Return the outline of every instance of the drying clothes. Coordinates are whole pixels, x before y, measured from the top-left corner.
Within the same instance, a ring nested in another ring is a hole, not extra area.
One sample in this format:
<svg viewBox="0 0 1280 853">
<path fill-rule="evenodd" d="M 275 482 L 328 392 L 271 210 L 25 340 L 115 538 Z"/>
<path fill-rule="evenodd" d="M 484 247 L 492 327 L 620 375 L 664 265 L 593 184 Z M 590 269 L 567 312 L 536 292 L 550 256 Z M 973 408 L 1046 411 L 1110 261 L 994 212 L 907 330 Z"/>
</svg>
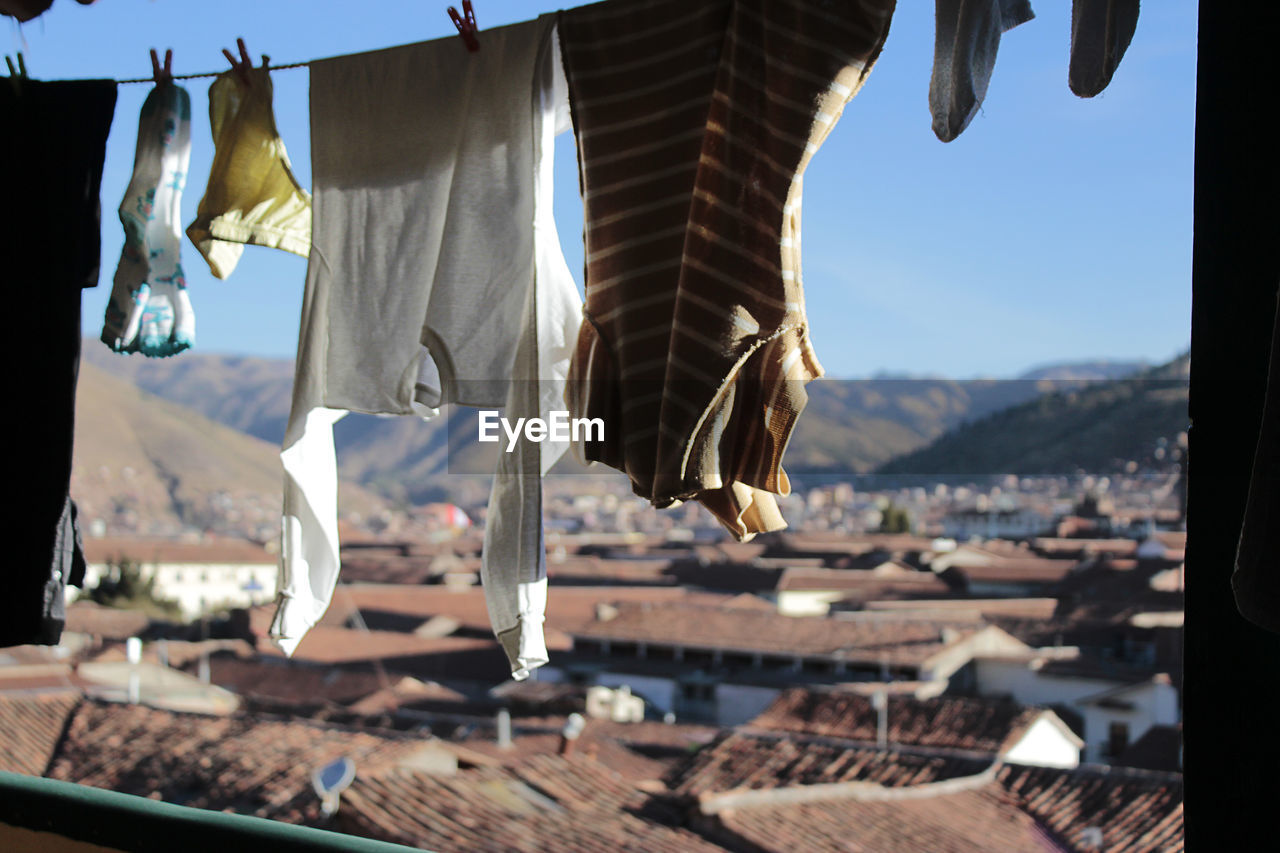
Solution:
<svg viewBox="0 0 1280 853">
<path fill-rule="evenodd" d="M 506 409 L 506 418 L 541 416 L 562 405 L 564 379 L 581 315 L 577 291 L 560 251 L 552 214 L 552 141 L 559 116 L 567 130 L 567 97 L 550 15 L 531 22 L 484 30 L 481 51 L 470 55 L 455 37 L 311 63 L 311 91 L 314 219 L 291 414 L 282 452 L 286 478 L 280 589 L 271 635 L 288 654 L 327 608 L 339 571 L 333 424 L 348 411 L 426 415 L 445 403 Z M 541 477 L 568 444 L 546 442 L 501 455 L 488 515 L 482 578 L 494 628 L 518 679 L 547 660 L 542 624 L 547 589 L 541 522 Z"/>
<path fill-rule="evenodd" d="M 1069 76 L 1069 86 L 1072 92 L 1081 97 L 1093 97 L 1103 91 L 1110 82 L 1127 49 L 1136 30 L 1139 13 L 1139 0 L 1073 0 Z"/>
<path fill-rule="evenodd" d="M 1280 299 L 1278 299 L 1271 344 L 1271 350 L 1264 406 L 1232 582 L 1237 607 L 1240 613 L 1254 623 L 1274 632 L 1280 632 L 1280 568 L 1276 564 L 1280 548 Z"/>
<path fill-rule="evenodd" d="M 5 0 L 0 3 L 0 14 L 14 17 L 21 22 L 29 21 L 43 14 L 52 4 L 52 0 Z"/>
<path fill-rule="evenodd" d="M 584 457 L 627 472 L 635 492 L 661 507 L 685 499 L 699 499 L 738 539 L 785 526 L 774 495 L 790 492 L 780 459 L 806 396 L 803 384 L 823 373 L 808 337 L 801 285 L 799 236 L 802 172 L 864 81 L 887 36 L 894 0 L 859 0 L 838 4 L 768 0 L 722 0 L 691 5 L 675 0 L 613 0 L 560 13 L 560 32 L 578 145 L 586 225 L 586 314 L 574 355 L 567 400 L 573 416 L 604 419 L 605 440 L 582 449 Z"/>
<path fill-rule="evenodd" d="M 23 357 L 20 367 L 6 371 L 0 383 L 6 399 L 32 403 L 31 416 L 10 419 L 11 446 L 19 450 L 8 457 L 8 473 L 16 498 L 6 507 L 7 552 L 3 572 L 5 593 L 0 598 L 0 647 L 28 643 L 57 644 L 63 627 L 63 593 L 66 583 L 79 584 L 83 560 L 74 508 L 68 497 L 72 467 L 75 403 L 81 340 L 81 289 L 98 285 L 101 247 L 100 188 L 106 142 L 115 109 L 116 85 L 108 80 L 42 82 L 23 79 L 15 86 L 0 85 L 0 124 L 9 129 L 0 138 L 0 170 L 8 197 L 21 200 L 0 212 L 0 249 L 9 281 L 21 284 L 22 293 L 38 300 L 39 322 L 14 323 L 10 343 Z"/>
<path fill-rule="evenodd" d="M 961 134 L 979 110 L 985 97 L 994 66 L 1002 33 L 1035 18 L 1028 0 L 936 0 L 935 52 L 929 91 L 929 103 L 935 136 L 943 142 L 950 142 Z"/>
<path fill-rule="evenodd" d="M 157 357 L 170 356 L 194 346 L 195 320 L 181 263 L 180 205 L 190 157 L 190 99 L 186 89 L 169 82 L 154 87 L 145 100 L 141 112 L 133 174 L 119 209 L 125 240 L 106 314 L 101 340 L 115 351 Z"/>
<path fill-rule="evenodd" d="M 251 68 L 246 71 L 247 82 L 235 70 L 222 73 L 209 88 L 209 110 L 215 153 L 206 191 L 199 205 L 196 218 L 187 229 L 188 236 L 209 263 L 213 276 L 223 280 L 232 273 L 247 243 L 281 249 L 306 257 L 310 249 L 311 201 L 309 193 L 299 185 L 292 172 L 286 149 L 277 131 L 272 108 L 273 85 L 267 68 Z"/>
</svg>

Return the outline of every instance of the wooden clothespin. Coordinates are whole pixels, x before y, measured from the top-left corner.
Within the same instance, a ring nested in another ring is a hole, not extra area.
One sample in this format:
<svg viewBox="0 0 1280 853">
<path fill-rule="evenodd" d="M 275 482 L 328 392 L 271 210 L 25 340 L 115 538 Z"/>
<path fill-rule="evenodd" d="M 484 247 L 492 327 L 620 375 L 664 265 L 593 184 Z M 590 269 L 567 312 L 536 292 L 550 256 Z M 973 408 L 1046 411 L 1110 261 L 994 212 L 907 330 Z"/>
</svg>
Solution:
<svg viewBox="0 0 1280 853">
<path fill-rule="evenodd" d="M 20 95 L 21 89 L 20 81 L 28 78 L 27 70 L 23 53 L 20 51 L 16 54 L 17 62 L 16 68 L 13 58 L 6 54 L 5 61 L 8 68 L 10 81 L 15 93 Z"/>
<path fill-rule="evenodd" d="M 156 49 L 152 48 L 150 51 L 150 57 L 153 70 L 153 77 L 154 81 L 157 86 L 172 82 L 172 73 L 171 69 L 172 59 L 172 49 L 166 49 L 163 67 L 160 64 Z"/>
<path fill-rule="evenodd" d="M 240 56 L 236 57 L 228 50 L 224 48 L 222 52 L 246 86 L 251 85 L 251 79 L 248 73 L 253 67 L 243 39 L 237 37 L 237 46 Z M 269 65 L 269 56 L 264 54 L 262 58 L 262 68 L 266 69 Z"/>
<path fill-rule="evenodd" d="M 477 38 L 478 28 L 471 0 L 462 0 L 463 16 L 459 14 L 456 8 L 451 6 L 447 10 L 450 17 L 457 29 L 469 52 L 479 52 L 480 46 Z"/>
</svg>

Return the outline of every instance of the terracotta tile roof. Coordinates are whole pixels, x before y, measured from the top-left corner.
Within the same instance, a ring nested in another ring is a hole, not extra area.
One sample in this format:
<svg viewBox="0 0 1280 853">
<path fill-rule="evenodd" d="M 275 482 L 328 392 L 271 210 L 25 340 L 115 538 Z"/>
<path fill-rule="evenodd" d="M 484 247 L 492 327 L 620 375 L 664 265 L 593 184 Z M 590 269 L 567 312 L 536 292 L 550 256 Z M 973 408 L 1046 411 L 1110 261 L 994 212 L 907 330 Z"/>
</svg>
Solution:
<svg viewBox="0 0 1280 853">
<path fill-rule="evenodd" d="M 509 768 L 474 768 L 446 777 L 399 770 L 357 779 L 344 795 L 338 818 L 341 827 L 347 832 L 448 853 L 456 851 L 499 851 L 519 853 L 598 853 L 602 851 L 641 851 L 645 853 L 707 853 L 724 850 L 690 831 L 666 825 L 641 811 L 645 798 L 620 776 L 584 757 L 541 756 L 525 764 Z"/>
<path fill-rule="evenodd" d="M 293 655 L 295 660 L 328 665 L 345 665 L 381 661 L 389 669 L 410 674 L 437 677 L 493 678 L 497 682 L 510 676 L 504 655 L 496 640 L 467 637 L 422 637 L 409 633 L 386 631 L 364 631 L 319 625 L 308 632 Z M 262 653 L 268 657 L 284 658 L 283 653 L 274 648 L 265 648 Z"/>
<path fill-rule="evenodd" d="M 510 681 L 491 689 L 490 696 L 504 703 L 516 714 L 537 716 L 545 714 L 565 714 L 585 711 L 587 686 L 565 682 L 540 681 L 531 679 L 519 682 Z"/>
<path fill-rule="evenodd" d="M 966 611 L 978 613 L 980 618 L 990 620 L 1000 617 L 1013 617 L 1036 620 L 1051 619 L 1059 604 L 1056 598 L 1023 598 L 989 599 L 951 598 L 943 600 L 867 601 L 865 605 L 866 609 L 898 612 L 927 610 L 941 613 Z"/>
<path fill-rule="evenodd" d="M 1141 612 L 1177 611 L 1183 609 L 1184 595 L 1179 583 L 1168 584 L 1172 589 L 1153 589 L 1152 580 L 1170 570 L 1179 568 L 1179 562 L 1167 560 L 1135 561 L 1103 559 L 1078 571 L 1058 585 L 1054 593 L 1064 602 L 1060 612 L 1075 619 L 1113 619 L 1126 622 L 1132 615 Z M 1174 581 L 1182 575 L 1176 572 Z"/>
<path fill-rule="evenodd" d="M 66 609 L 65 632 L 86 634 L 96 638 L 122 640 L 143 634 L 151 623 L 151 618 L 142 612 L 104 607 L 88 600 L 72 602 Z"/>
<path fill-rule="evenodd" d="M 872 783 L 892 788 L 917 785 L 974 775 L 988 768 L 992 761 L 986 758 L 928 755 L 894 749 L 882 750 L 867 746 L 786 735 L 738 731 L 724 734 L 666 777 L 676 795 L 696 798 L 703 795 L 739 789 L 768 789 L 792 786 L 858 781 Z"/>
<path fill-rule="evenodd" d="M 920 664 L 952 643 L 953 637 L 943 640 L 944 628 L 955 632 L 954 640 L 987 627 L 985 622 L 962 618 L 949 619 L 917 618 L 910 615 L 869 613 L 843 614 L 840 618 L 794 617 L 759 610 L 718 608 L 677 603 L 665 604 L 625 603 L 618 605 L 612 618 L 590 622 L 571 632 L 575 638 L 604 638 L 616 642 L 643 642 L 655 644 L 677 644 L 707 648 L 783 654 L 840 655 L 851 661 L 879 661 L 883 658 L 890 664 Z"/>
<path fill-rule="evenodd" d="M 602 735 L 597 731 L 585 731 L 574 743 L 572 747 L 573 758 L 591 761 L 633 783 L 661 780 L 671 768 L 671 763 L 649 758 L 615 739 Z M 522 766 L 541 757 L 560 755 L 563 739 L 559 731 L 524 732 L 523 725 L 515 725 L 516 733 L 509 748 L 497 745 L 493 728 L 475 729 L 459 742 L 467 749 L 486 756 L 507 767 Z"/>
<path fill-rule="evenodd" d="M 1181 775 L 1085 766 L 1071 770 L 1063 770 L 1010 764 L 1001 767 L 997 774 L 998 781 L 1014 796 L 1022 809 L 1034 816 L 1069 843 L 1078 845 L 1083 831 L 1091 826 L 1101 829 L 1104 841 L 1099 849 L 1121 853 L 1181 853 L 1184 849 L 1183 812 L 1183 784 Z"/>
<path fill-rule="evenodd" d="M 361 553 L 356 557 L 344 552 L 341 561 L 341 573 L 345 583 L 371 583 L 420 584 L 427 583 L 440 574 L 439 568 L 444 563 L 438 563 L 436 556 L 414 556 Z"/>
<path fill-rule="evenodd" d="M 470 588 L 454 591 L 442 585 L 412 586 L 388 584 L 340 584 L 335 591 L 333 603 L 322 621 L 323 625 L 344 625 L 352 608 L 420 617 L 424 621 L 432 615 L 448 615 L 458 620 L 463 627 L 488 634 L 490 626 L 482 588 Z M 549 591 L 546 624 L 551 629 L 566 630 L 594 619 L 597 604 L 620 601 L 721 603 L 732 596 L 668 587 L 560 586 L 553 583 Z M 264 628 L 269 624 L 272 608 L 265 608 L 260 616 L 255 612 L 255 627 L 261 622 Z"/>
<path fill-rule="evenodd" d="M 167 640 L 163 641 L 169 667 L 181 669 L 193 668 L 205 651 L 213 658 L 247 658 L 257 656 L 254 646 L 245 640 L 235 639 L 221 639 L 202 641 Z M 85 659 L 97 662 L 115 662 L 127 660 L 126 644 L 114 641 L 89 655 Z M 148 663 L 160 663 L 160 641 L 145 642 L 142 651 L 142 661 Z"/>
<path fill-rule="evenodd" d="M 354 714 L 368 715 L 392 713 L 404 707 L 427 702 L 435 704 L 444 703 L 456 703 L 460 705 L 466 701 L 464 694 L 433 682 L 425 682 L 406 676 L 395 680 L 390 686 L 380 688 L 355 702 L 349 703 L 349 710 Z"/>
<path fill-rule="evenodd" d="M 551 583 L 610 584 L 674 585 L 677 580 L 666 573 L 671 564 L 672 560 L 634 559 L 606 559 L 591 555 L 575 555 L 557 559 L 547 559 L 547 570 Z"/>
<path fill-rule="evenodd" d="M 927 596 L 942 596 L 949 593 L 949 587 L 933 572 L 918 572 L 905 566 L 900 573 L 888 574 L 874 570 L 807 568 L 789 568 L 785 570 L 777 586 L 777 591 L 843 591 L 864 601 L 893 594 Z"/>
<path fill-rule="evenodd" d="M 1109 539 L 1042 537 L 1032 540 L 1032 548 L 1039 553 L 1048 556 L 1056 556 L 1069 555 L 1081 557 L 1102 554 L 1123 557 L 1133 554 L 1137 550 L 1138 542 L 1132 539 L 1113 538 Z"/>
<path fill-rule="evenodd" d="M 700 556 L 705 552 L 710 561 L 748 562 L 763 553 L 767 544 L 761 540 L 747 543 L 741 543 L 730 541 L 725 541 L 712 546 L 698 546 L 695 550 Z"/>
<path fill-rule="evenodd" d="M 793 804 L 766 805 L 732 809 L 715 815 L 723 842 L 750 845 L 749 849 L 763 853 L 794 853 L 801 850 L 816 853 L 860 851 L 879 853 L 920 853 L 927 850 L 960 853 L 1054 853 L 1061 850 L 1034 818 L 1018 809 L 998 787 L 923 798 L 891 801 L 863 801 L 845 798 Z"/>
<path fill-rule="evenodd" d="M 89 564 L 102 564 L 125 557 L 135 562 L 149 565 L 157 563 L 170 564 L 228 564 L 277 565 L 279 557 L 256 543 L 242 540 L 216 539 L 200 542 L 189 542 L 159 539 L 127 538 L 85 538 L 84 543 L 85 558 Z"/>
<path fill-rule="evenodd" d="M 24 672 L 14 672 L 9 670 L 18 668 L 0 668 L 0 695 L 7 694 L 13 695 L 55 692 L 68 689 L 81 690 L 86 686 L 86 681 L 80 677 L 67 666 L 56 669 L 51 668 L 42 672 L 33 672 L 26 667 Z"/>
<path fill-rule="evenodd" d="M 28 693 L 0 693 L 0 770 L 37 776 L 43 775 L 63 731 L 67 718 L 81 701 L 80 691 L 63 689 L 52 692 Z"/>
<path fill-rule="evenodd" d="M 653 721 L 634 723 L 617 723 L 607 720 L 589 718 L 573 747 L 574 754 L 592 758 L 604 766 L 632 781 L 658 780 L 664 778 L 676 767 L 684 764 L 694 752 L 714 739 L 720 730 L 714 727 L 684 724 L 669 724 Z M 562 716 L 546 717 L 521 717 L 513 720 L 514 739 L 512 748 L 498 747 L 494 729 L 488 726 L 475 729 L 465 734 L 463 741 L 467 747 L 507 764 L 519 763 L 534 755 L 559 754 L 562 742 L 561 733 L 568 718 Z"/>
<path fill-rule="evenodd" d="M 489 629 L 486 616 L 482 627 L 467 631 L 463 636 L 420 636 L 409 631 L 367 630 L 343 626 L 354 610 L 353 603 L 341 590 L 320 624 L 308 632 L 292 657 L 297 661 L 334 666 L 363 666 L 378 661 L 389 671 L 414 676 L 423 680 L 478 679 L 498 683 L 510 676 L 505 655 Z M 266 638 L 274 609 L 272 605 L 250 609 L 250 621 L 254 635 Z M 547 644 L 550 649 L 568 649 L 570 640 L 553 629 L 548 630 Z M 394 593 L 403 589 L 407 608 L 415 604 L 413 592 L 431 587 L 375 587 Z M 457 602 L 468 607 L 477 604 L 483 609 L 482 592 L 475 589 L 475 595 L 458 594 Z M 284 660 L 284 654 L 263 639 L 259 641 L 260 654 Z M 418 627 L 431 616 L 422 612 L 421 619 L 408 622 Z M 464 613 L 463 618 L 480 618 L 480 614 Z"/>
<path fill-rule="evenodd" d="M 78 689 L 82 684 L 73 671 L 72 656 L 67 648 L 29 645 L 0 648 L 0 693 L 19 693 L 54 692 L 65 689 Z"/>
<path fill-rule="evenodd" d="M 667 723 L 655 721 L 647 721 L 631 723 L 618 723 L 608 720 L 589 720 L 588 729 L 600 736 L 607 736 L 633 747 L 670 747 L 686 751 L 697 749 L 713 740 L 720 732 L 718 727 L 684 723 Z"/>
<path fill-rule="evenodd" d="M 980 548 L 990 553 L 1017 556 L 1030 554 L 1030 547 L 1024 542 L 999 538 L 992 538 L 984 541 Z"/>
<path fill-rule="evenodd" d="M 886 728 L 889 743 L 911 746 L 968 750 L 995 754 L 1010 746 L 1041 716 L 1052 712 L 1003 699 L 949 696 L 919 699 L 909 695 L 895 694 L 888 697 Z M 794 688 L 785 691 L 749 725 L 754 729 L 792 732 L 875 743 L 879 716 L 869 696 L 840 691 Z"/>
<path fill-rule="evenodd" d="M 956 564 L 953 569 L 962 573 L 972 583 L 1028 583 L 1051 584 L 1059 582 L 1068 577 L 1072 569 L 1080 564 L 1075 559 L 1052 559 L 1029 557 L 1003 557 L 985 565 L 970 565 Z"/>
<path fill-rule="evenodd" d="M 581 553 L 602 553 L 606 551 L 641 552 L 663 546 L 665 542 L 665 536 L 654 533 L 581 530 L 573 533 L 549 532 L 547 538 L 549 547 L 553 545 L 562 545 L 571 550 Z"/>
<path fill-rule="evenodd" d="M 1094 826 L 1103 832 L 1102 849 L 1127 853 L 1181 853 L 1183 848 L 1181 775 L 1088 766 L 1069 770 L 997 764 L 992 782 L 981 783 L 982 761 L 946 767 L 923 765 L 930 757 L 847 747 L 814 740 L 772 742 L 736 731 L 700 752 L 671 783 L 676 794 L 696 801 L 716 839 L 732 849 L 773 850 L 889 851 L 1039 851 L 1084 850 L 1082 832 Z M 924 788 L 942 782 L 937 787 L 978 785 L 963 792 L 930 793 Z M 849 782 L 871 783 L 891 790 L 835 785 Z"/>
<path fill-rule="evenodd" d="M 273 656 L 257 658 L 243 658 L 226 655 L 210 657 L 210 679 L 212 683 L 244 696 L 303 704 L 322 702 L 352 703 L 381 689 L 385 683 L 375 672 L 314 665 Z M 192 661 L 185 669 L 194 673 L 199 663 Z"/>
<path fill-rule="evenodd" d="M 727 598 L 719 607 L 733 609 L 753 609 L 768 612 L 776 612 L 776 605 L 766 599 L 751 593 L 743 593 Z"/>
<path fill-rule="evenodd" d="M 351 757 L 361 775 L 392 767 L 426 748 L 444 749 L 437 740 L 413 734 L 383 733 L 304 720 L 273 718 L 247 714 L 219 717 L 163 711 L 141 706 L 85 702 L 73 713 L 65 736 L 49 766 L 48 777 L 205 809 L 226 810 L 296 823 L 314 822 L 319 816 L 319 802 L 310 782 L 310 773 L 340 756 Z"/>
<path fill-rule="evenodd" d="M 1183 849 L 1181 775 L 1088 766 L 1070 770 L 996 764 L 994 780 L 964 793 L 946 793 L 879 804 L 863 802 L 863 795 L 826 787 L 833 783 L 864 782 L 912 794 L 924 793 L 920 787 L 950 781 L 966 785 L 965 777 L 978 777 L 989 765 L 984 761 L 877 750 L 813 738 L 784 739 L 738 731 L 721 736 L 668 780 L 677 796 L 695 801 L 731 834 L 714 836 L 734 849 L 794 851 L 799 850 L 933 851 L 1022 851 L 1083 850 L 1081 832 L 1095 826 L 1103 832 L 1103 850 L 1131 853 L 1180 853 Z M 786 788 L 775 798 L 767 794 L 738 797 L 741 791 L 763 792 Z M 729 811 L 715 810 L 717 800 Z"/>
<path fill-rule="evenodd" d="M 849 534 L 831 531 L 804 531 L 777 534 L 774 547 L 778 553 L 786 550 L 796 553 L 833 550 L 839 550 L 852 554 L 865 553 L 876 549 L 894 553 L 932 550 L 932 538 L 903 534 L 891 534 L 869 533 L 853 536 Z"/>
<path fill-rule="evenodd" d="M 65 649 L 55 646 L 29 645 L 17 645 L 19 646 L 0 647 L 0 672 L 9 667 L 22 666 L 60 664 L 65 661 L 68 656 Z"/>
</svg>

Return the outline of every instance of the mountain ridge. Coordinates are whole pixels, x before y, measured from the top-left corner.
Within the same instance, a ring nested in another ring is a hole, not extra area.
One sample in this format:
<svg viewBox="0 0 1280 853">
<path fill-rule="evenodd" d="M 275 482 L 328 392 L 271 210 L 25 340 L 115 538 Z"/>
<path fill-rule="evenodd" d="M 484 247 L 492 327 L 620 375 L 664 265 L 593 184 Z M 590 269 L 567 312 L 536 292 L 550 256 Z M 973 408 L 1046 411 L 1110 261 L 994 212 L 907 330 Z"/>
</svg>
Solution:
<svg viewBox="0 0 1280 853">
<path fill-rule="evenodd" d="M 1136 368 L 1137 362 L 1094 361 L 1040 366 L 1019 379 L 973 379 L 884 378 L 865 380 L 820 379 L 808 385 L 809 402 L 790 442 L 784 465 L 791 474 L 864 474 L 920 449 L 954 429 L 1061 388 L 1079 388 L 1098 378 Z M 273 452 L 272 470 L 278 467 L 278 448 L 287 422 L 294 369 L 291 360 L 220 354 L 186 353 L 177 358 L 156 360 L 116 354 L 95 341 L 85 341 L 83 381 L 93 385 L 98 375 L 111 378 L 266 443 Z M 463 482 L 451 474 L 485 475 L 493 469 L 497 448 L 475 442 L 475 411 L 446 408 L 437 419 L 348 415 L 334 426 L 340 476 L 394 503 L 420 504 L 445 499 Z M 563 461 L 560 470 L 575 467 L 571 461 Z"/>
<path fill-rule="evenodd" d="M 1030 475 L 1121 472 L 1130 467 L 1167 468 L 1180 459 L 1188 425 L 1189 355 L 1184 354 L 1165 364 L 1151 367 L 1136 375 L 1072 388 L 1056 389 L 1044 395 L 970 421 L 942 435 L 925 446 L 899 456 L 880 466 L 876 473 L 886 475 L 982 475 L 1012 473 Z"/>
<path fill-rule="evenodd" d="M 278 535 L 283 476 L 277 446 L 200 415 L 186 407 L 150 393 L 87 362 L 81 362 L 78 386 L 71 492 L 90 528 L 96 518 L 107 528 L 119 527 L 147 535 L 175 536 L 192 530 L 268 540 Z M 343 511 L 367 514 L 382 512 L 387 502 L 351 482 L 339 484 Z"/>
</svg>

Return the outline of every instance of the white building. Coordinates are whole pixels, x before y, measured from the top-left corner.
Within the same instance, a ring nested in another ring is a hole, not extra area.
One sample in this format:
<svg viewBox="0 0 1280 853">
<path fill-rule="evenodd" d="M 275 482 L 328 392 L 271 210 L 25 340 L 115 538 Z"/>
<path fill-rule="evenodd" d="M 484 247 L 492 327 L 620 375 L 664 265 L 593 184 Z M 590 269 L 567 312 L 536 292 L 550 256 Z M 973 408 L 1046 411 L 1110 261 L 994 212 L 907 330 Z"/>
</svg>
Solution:
<svg viewBox="0 0 1280 853">
<path fill-rule="evenodd" d="M 751 729 L 793 733 L 910 750 L 937 750 L 939 754 L 963 752 L 969 756 L 984 753 L 999 761 L 1044 767 L 1073 768 L 1078 766 L 1083 742 L 1053 710 L 1023 705 L 1012 700 L 946 695 L 926 697 L 904 693 L 881 693 L 841 688 L 832 690 L 796 688 L 785 691 L 773 705 L 751 721 Z"/>
<path fill-rule="evenodd" d="M 771 597 L 775 602 L 779 613 L 789 616 L 826 616 L 830 611 L 833 603 L 850 598 L 871 599 L 897 595 L 925 597 L 943 597 L 949 593 L 949 587 L 932 572 L 920 572 L 899 561 L 889 559 L 870 569 L 844 569 L 787 567 Z"/>
<path fill-rule="evenodd" d="M 809 683 L 878 682 L 944 686 L 957 680 L 956 686 L 967 686 L 974 657 L 1030 652 L 1030 648 L 1007 633 L 968 614 L 947 616 L 869 612 L 847 613 L 835 618 L 789 617 L 771 611 L 667 604 L 657 607 L 640 603 L 623 603 L 598 614 L 597 621 L 572 630 L 574 653 L 560 655 L 561 664 L 542 668 L 539 679 L 618 688 L 624 686 L 660 713 L 727 726 L 742 725 L 768 706 L 787 685 Z"/>
<path fill-rule="evenodd" d="M 157 597 L 176 600 L 185 618 L 197 618 L 203 613 L 226 607 L 245 607 L 267 602 L 275 598 L 278 556 L 251 542 L 231 540 L 216 540 L 199 542 L 111 538 L 85 539 L 86 568 L 84 589 L 91 589 L 124 559 L 137 565 L 143 577 L 155 579 L 154 591 Z M 77 593 L 73 587 L 68 589 L 68 598 L 73 599 Z"/>
<path fill-rule="evenodd" d="M 1043 706 L 1064 705 L 1078 712 L 1083 719 L 1086 762 L 1108 763 L 1155 725 L 1176 725 L 1180 720 L 1177 692 L 1168 675 L 1160 674 L 1144 679 L 1125 678 L 1071 659 L 1053 660 L 1064 655 L 1031 654 L 1017 655 L 980 656 L 974 662 L 974 685 L 981 695 L 992 696 L 1008 695 L 1018 702 Z"/>
</svg>

